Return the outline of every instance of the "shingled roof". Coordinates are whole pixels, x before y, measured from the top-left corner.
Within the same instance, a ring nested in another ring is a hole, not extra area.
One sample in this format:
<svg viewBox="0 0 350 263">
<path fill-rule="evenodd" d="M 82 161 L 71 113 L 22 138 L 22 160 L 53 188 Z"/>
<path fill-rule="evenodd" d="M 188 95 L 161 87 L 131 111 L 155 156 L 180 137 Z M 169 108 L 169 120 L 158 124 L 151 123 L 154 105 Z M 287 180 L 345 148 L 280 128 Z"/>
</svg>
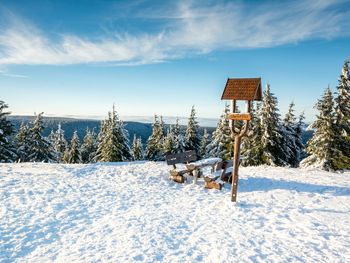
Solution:
<svg viewBox="0 0 350 263">
<path fill-rule="evenodd" d="M 228 78 L 222 96 L 221 100 L 255 100 L 259 101 L 262 99 L 261 78 Z"/>
</svg>

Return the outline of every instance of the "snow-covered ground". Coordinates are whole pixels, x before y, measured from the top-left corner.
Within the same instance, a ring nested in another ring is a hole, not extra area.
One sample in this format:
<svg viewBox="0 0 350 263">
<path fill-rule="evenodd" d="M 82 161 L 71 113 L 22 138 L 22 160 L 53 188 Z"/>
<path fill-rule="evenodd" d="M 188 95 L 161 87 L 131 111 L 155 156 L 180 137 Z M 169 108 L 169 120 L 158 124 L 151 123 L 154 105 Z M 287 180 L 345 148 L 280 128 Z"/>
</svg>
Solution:
<svg viewBox="0 0 350 263">
<path fill-rule="evenodd" d="M 350 262 L 350 172 L 340 174 L 311 170 L 265 167 L 241 168 L 240 173 L 238 204 L 230 203 L 230 186 L 226 185 L 222 191 L 204 189 L 201 181 L 196 185 L 189 183 L 181 185 L 167 180 L 169 168 L 163 163 L 146 162 L 148 163 L 78 165 L 36 164 L 0 164 L 0 262 L 45 262 L 49 261 L 68 262 L 76 261 L 87 262 L 201 262 Z"/>
</svg>

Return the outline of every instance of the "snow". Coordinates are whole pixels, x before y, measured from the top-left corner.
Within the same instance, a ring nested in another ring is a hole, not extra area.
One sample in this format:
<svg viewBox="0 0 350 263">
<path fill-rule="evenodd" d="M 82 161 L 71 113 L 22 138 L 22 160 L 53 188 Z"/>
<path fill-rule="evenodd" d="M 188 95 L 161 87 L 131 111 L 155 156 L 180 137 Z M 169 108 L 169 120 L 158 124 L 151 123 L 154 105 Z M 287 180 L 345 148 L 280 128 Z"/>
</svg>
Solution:
<svg viewBox="0 0 350 263">
<path fill-rule="evenodd" d="M 242 168 L 240 174 L 238 204 L 230 203 L 230 186 L 226 184 L 222 191 L 205 189 L 201 180 L 196 184 L 177 184 L 168 180 L 169 167 L 162 162 L 135 162 L 79 165 L 46 164 L 40 163 L 0 164 L 0 262 L 45 262 L 49 261 L 64 262 L 158 262 L 346 262 L 350 262 L 350 172 L 333 173 L 312 169 L 307 170 L 266 166 Z"/>
<path fill-rule="evenodd" d="M 217 163 L 222 161 L 222 159 L 221 158 L 217 158 L 211 157 L 213 158 L 208 158 L 199 160 L 195 162 L 190 163 L 196 166 L 204 166 L 215 165 Z"/>
</svg>

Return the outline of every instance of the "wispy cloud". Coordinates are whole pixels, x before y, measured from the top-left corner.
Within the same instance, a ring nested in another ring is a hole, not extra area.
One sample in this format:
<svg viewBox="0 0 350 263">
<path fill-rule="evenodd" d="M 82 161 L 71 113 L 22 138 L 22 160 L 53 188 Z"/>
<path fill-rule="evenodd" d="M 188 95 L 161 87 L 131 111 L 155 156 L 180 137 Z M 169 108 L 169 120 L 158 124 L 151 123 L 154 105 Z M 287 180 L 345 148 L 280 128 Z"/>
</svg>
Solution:
<svg viewBox="0 0 350 263">
<path fill-rule="evenodd" d="M 28 78 L 28 76 L 20 74 L 11 73 L 5 70 L 0 70 L 0 76 L 15 78 Z"/>
<path fill-rule="evenodd" d="M 114 32 L 113 34 L 101 36 L 99 40 L 93 40 L 74 35 L 69 35 L 59 32 L 61 37 L 58 41 L 52 40 L 43 32 L 29 23 L 16 19 L 12 19 L 11 26 L 4 30 L 0 31 L 0 65 L 23 64 L 33 65 L 37 64 L 58 65 L 88 63 L 122 65 L 134 65 L 154 63 L 225 49 L 259 48 L 270 47 L 313 39 L 330 39 L 342 36 L 350 36 L 350 11 L 340 7 L 349 1 L 316 0 L 312 1 L 273 2 L 253 4 L 248 4 L 240 2 L 214 4 L 210 3 L 200 4 L 187 1 L 179 2 L 176 10 L 157 10 L 147 18 L 165 20 L 164 27 L 159 33 L 150 33 L 146 32 L 136 35 L 125 32 Z"/>
</svg>

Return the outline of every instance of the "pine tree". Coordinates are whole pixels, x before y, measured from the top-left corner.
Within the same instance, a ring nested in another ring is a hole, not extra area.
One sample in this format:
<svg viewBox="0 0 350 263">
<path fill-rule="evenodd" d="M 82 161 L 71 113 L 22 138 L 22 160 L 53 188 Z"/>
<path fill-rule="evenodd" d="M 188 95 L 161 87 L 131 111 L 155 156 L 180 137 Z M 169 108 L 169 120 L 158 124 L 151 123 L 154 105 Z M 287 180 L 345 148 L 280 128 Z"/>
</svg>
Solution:
<svg viewBox="0 0 350 263">
<path fill-rule="evenodd" d="M 53 146 L 55 138 L 55 133 L 53 129 L 51 129 L 51 131 L 47 138 L 48 138 L 48 139 L 51 143 Z"/>
<path fill-rule="evenodd" d="M 92 129 L 92 131 L 87 128 L 85 138 L 84 136 L 83 142 L 81 146 L 81 159 L 83 163 L 90 163 L 94 161 L 95 159 L 97 148 L 97 140 L 95 132 Z"/>
<path fill-rule="evenodd" d="M 209 145 L 207 146 L 206 151 L 207 152 L 206 156 L 209 157 L 218 157 L 224 160 L 228 160 L 232 158 L 233 154 L 233 141 L 231 137 L 231 131 L 229 126 L 229 122 L 226 118 L 226 115 L 229 111 L 228 106 L 226 106 L 224 112 L 221 116 L 216 129 L 213 133 L 212 135 L 212 139 Z"/>
<path fill-rule="evenodd" d="M 96 160 L 100 162 L 117 162 L 130 160 L 131 158 L 128 136 L 128 133 L 124 127 L 124 125 L 118 116 L 113 105 L 113 111 L 109 112 L 107 120 L 102 121 L 101 126 L 99 137 L 99 142 L 96 156 Z"/>
<path fill-rule="evenodd" d="M 161 123 L 158 119 L 158 115 L 155 115 L 154 120 L 154 122 L 152 126 L 152 133 L 150 137 L 148 138 L 146 150 L 146 158 L 149 160 L 157 161 L 164 160 L 163 147 L 163 140 L 164 140 L 163 136 L 164 136 Z"/>
<path fill-rule="evenodd" d="M 296 158 L 298 165 L 302 159 L 305 158 L 306 153 L 305 152 L 305 148 L 304 144 L 302 140 L 302 136 L 304 123 L 303 120 L 305 119 L 303 111 L 299 116 L 298 121 L 295 128 L 295 136 L 296 154 Z"/>
<path fill-rule="evenodd" d="M 38 113 L 40 114 L 35 115 L 35 119 L 30 129 L 30 133 L 29 135 L 30 139 L 28 159 L 31 162 L 54 162 L 55 160 L 53 153 L 53 148 L 51 143 L 47 138 L 42 135 L 43 129 L 44 131 L 43 118 L 43 113 Z"/>
<path fill-rule="evenodd" d="M 28 125 L 23 122 L 22 122 L 19 130 L 15 137 L 15 139 L 17 150 L 18 161 L 21 162 L 27 162 L 29 161 L 28 157 L 29 153 L 29 147 L 31 142 L 30 139 L 30 129 Z"/>
<path fill-rule="evenodd" d="M 257 109 L 253 108 L 252 119 L 249 124 L 250 125 L 247 134 L 247 136 L 243 137 L 242 144 L 241 154 L 243 158 L 242 159 L 242 166 L 255 166 L 263 164 L 262 158 L 264 150 L 262 144 L 262 138 L 261 115 L 261 105 L 257 103 L 256 108 Z"/>
<path fill-rule="evenodd" d="M 165 138 L 164 137 L 163 149 L 163 153 L 166 154 L 175 153 L 175 141 L 174 134 L 172 128 L 172 126 L 170 126 L 167 132 L 167 134 Z"/>
<path fill-rule="evenodd" d="M 192 106 L 191 113 L 189 118 L 187 127 L 185 135 L 186 145 L 186 150 L 195 150 L 197 154 L 198 155 L 200 144 L 199 127 L 198 123 L 196 119 L 196 114 L 194 106 Z"/>
<path fill-rule="evenodd" d="M 204 131 L 201 142 L 200 143 L 199 154 L 201 158 L 205 158 L 206 156 L 206 149 L 210 142 L 210 136 L 207 130 L 208 129 L 204 129 Z"/>
<path fill-rule="evenodd" d="M 261 141 L 264 151 L 262 155 L 262 163 L 264 164 L 281 166 L 282 165 L 287 165 L 286 159 L 288 154 L 284 144 L 283 143 L 283 132 L 280 121 L 280 116 L 278 112 L 277 103 L 277 98 L 270 91 L 270 87 L 271 86 L 267 85 L 263 95 L 263 98 L 261 112 L 261 124 L 262 136 Z"/>
<path fill-rule="evenodd" d="M 295 105 L 293 101 L 289 106 L 288 112 L 285 116 L 283 123 L 283 130 L 284 128 L 283 135 L 284 135 L 282 143 L 285 145 L 286 153 L 286 162 L 293 167 L 295 167 L 298 165 L 299 161 L 297 157 L 298 153 L 298 149 L 296 143 L 296 118 L 294 112 L 294 107 Z"/>
<path fill-rule="evenodd" d="M 317 103 L 315 107 L 319 111 L 319 115 L 316 116 L 317 118 L 312 124 L 311 126 L 315 131 L 312 137 L 308 142 L 307 147 L 307 151 L 310 156 L 303 160 L 300 165 L 304 167 L 312 165 L 320 167 L 325 170 L 333 170 L 336 168 L 334 162 L 334 158 L 338 155 L 338 151 L 336 143 L 336 134 L 334 106 L 333 96 L 331 91 L 328 87 L 325 91 L 323 97 Z"/>
<path fill-rule="evenodd" d="M 165 125 L 162 114 L 160 117 L 160 127 L 161 135 L 161 139 L 162 141 L 165 137 Z"/>
<path fill-rule="evenodd" d="M 70 163 L 74 164 L 77 163 L 81 163 L 81 159 L 80 144 L 78 135 L 76 130 L 75 130 L 72 137 L 70 144 L 70 147 L 66 149 L 64 153 L 63 160 L 66 163 Z"/>
<path fill-rule="evenodd" d="M 5 111 L 8 107 L 8 105 L 4 103 L 6 102 L 0 101 L 0 163 L 5 162 L 12 162 L 17 158 L 16 151 L 16 150 L 12 142 L 11 137 L 13 134 L 13 127 L 12 123 L 8 120 L 7 121 L 7 116 L 11 113 L 9 112 L 5 112 Z"/>
<path fill-rule="evenodd" d="M 334 168 L 339 169 L 343 169 L 350 168 L 350 80 L 349 65 L 349 61 L 345 61 L 343 66 L 342 71 L 337 88 L 337 92 L 335 100 L 335 116 L 336 120 L 335 123 L 337 131 L 336 144 L 339 151 L 337 155 L 334 160 Z"/>
<path fill-rule="evenodd" d="M 179 120 L 177 117 L 176 122 L 174 129 L 174 152 L 177 153 L 181 153 L 185 151 L 186 147 L 186 143 L 184 135 L 181 130 L 181 128 L 179 124 Z"/>
<path fill-rule="evenodd" d="M 132 155 L 132 160 L 136 161 L 139 160 L 143 160 L 144 156 L 143 151 L 143 147 L 141 137 L 137 138 L 135 133 L 134 136 L 133 140 L 131 153 Z"/>
<path fill-rule="evenodd" d="M 63 155 L 67 147 L 67 142 L 65 139 L 64 135 L 64 131 L 61 127 L 61 124 L 58 124 L 58 129 L 53 134 L 51 137 L 51 139 L 55 153 L 57 162 L 61 162 L 63 157 Z"/>
</svg>

